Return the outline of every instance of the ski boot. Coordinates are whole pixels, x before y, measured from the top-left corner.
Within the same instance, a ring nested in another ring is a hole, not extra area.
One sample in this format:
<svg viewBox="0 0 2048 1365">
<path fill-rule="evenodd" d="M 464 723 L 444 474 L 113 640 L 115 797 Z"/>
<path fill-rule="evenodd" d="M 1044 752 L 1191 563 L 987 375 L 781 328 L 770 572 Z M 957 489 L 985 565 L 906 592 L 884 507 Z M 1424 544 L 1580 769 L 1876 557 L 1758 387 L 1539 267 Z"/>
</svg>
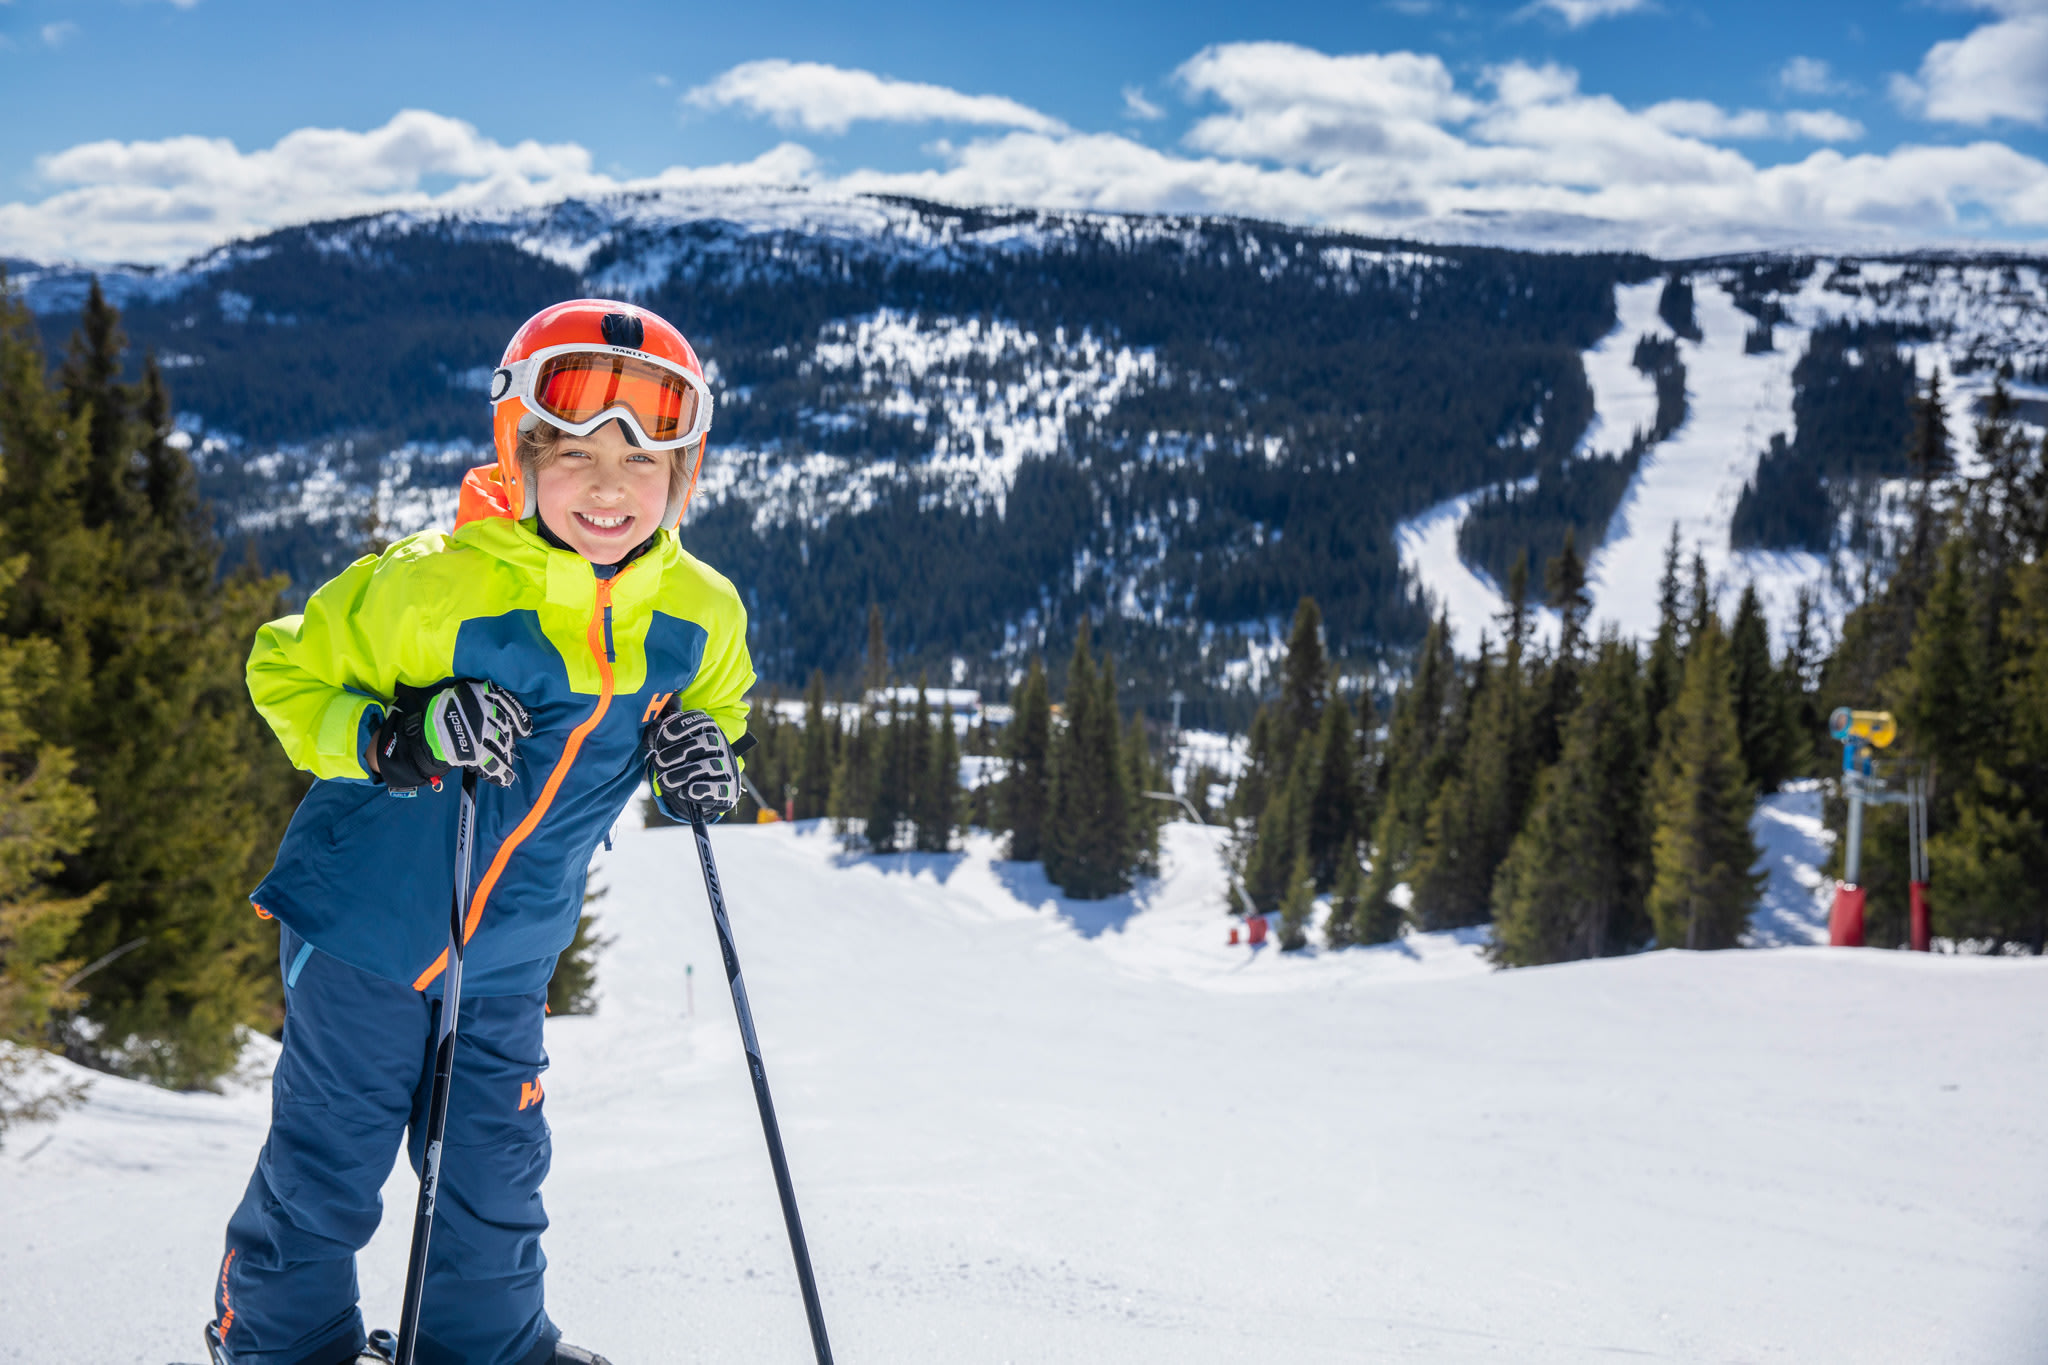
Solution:
<svg viewBox="0 0 2048 1365">
<path fill-rule="evenodd" d="M 380 1330 L 370 1334 L 367 1347 L 345 1365 L 391 1365 L 395 1359 L 396 1337 L 390 1331 Z M 205 1329 L 208 1365 L 232 1365 L 215 1324 L 209 1323 Z"/>
</svg>

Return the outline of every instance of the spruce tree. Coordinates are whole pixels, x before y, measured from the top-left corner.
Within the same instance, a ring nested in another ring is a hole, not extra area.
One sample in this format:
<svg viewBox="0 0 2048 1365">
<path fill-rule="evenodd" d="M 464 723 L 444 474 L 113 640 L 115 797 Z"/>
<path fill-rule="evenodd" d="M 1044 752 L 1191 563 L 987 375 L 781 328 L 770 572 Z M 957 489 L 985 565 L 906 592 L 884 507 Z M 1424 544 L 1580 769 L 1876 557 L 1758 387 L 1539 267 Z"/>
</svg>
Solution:
<svg viewBox="0 0 2048 1365">
<path fill-rule="evenodd" d="M 1638 662 L 1634 649 L 1611 633 L 1603 639 L 1586 676 L 1583 698 L 1567 721 L 1561 758 L 1541 775 L 1531 811 L 1494 883 L 1495 935 L 1491 952 L 1496 961 L 1519 967 L 1623 952 L 1639 944 L 1646 931 L 1643 900 L 1646 880 L 1644 720 Z"/>
<path fill-rule="evenodd" d="M 1158 874 L 1159 830 L 1170 814 L 1165 803 L 1146 797 L 1145 793 L 1164 790 L 1170 785 L 1169 775 L 1154 762 L 1149 745 L 1144 717 L 1138 714 L 1125 732 L 1123 758 L 1124 788 L 1129 800 L 1131 866 L 1148 877 Z"/>
<path fill-rule="evenodd" d="M 118 532 L 126 532 L 136 520 L 136 493 L 133 474 L 134 435 L 129 426 L 132 393 L 120 382 L 127 343 L 116 309 L 107 303 L 95 275 L 61 375 L 68 417 L 87 419 L 87 452 L 80 510 L 87 527 L 114 526 Z"/>
<path fill-rule="evenodd" d="M 907 817 L 910 749 L 910 723 L 898 698 L 889 705 L 887 724 L 877 726 L 871 751 L 877 768 L 866 819 L 865 837 L 869 848 L 876 853 L 888 853 L 898 850 L 902 821 Z M 877 707 L 877 719 L 884 713 Z"/>
<path fill-rule="evenodd" d="M 1323 709 L 1323 720 L 1312 749 L 1313 786 L 1310 794 L 1305 831 L 1305 852 L 1318 889 L 1331 890 L 1345 862 L 1356 860 L 1351 854 L 1362 831 L 1364 799 L 1359 745 L 1352 713 L 1342 697 L 1333 690 Z"/>
<path fill-rule="evenodd" d="M 1790 774 L 1795 737 L 1782 677 L 1772 661 L 1767 624 L 1753 581 L 1743 591 L 1729 636 L 1734 707 L 1745 767 L 1761 793 L 1774 792 Z"/>
<path fill-rule="evenodd" d="M 834 722 L 827 715 L 823 670 L 814 669 L 807 687 L 800 763 L 796 780 L 796 817 L 802 821 L 826 816 L 829 807 L 832 767 L 831 732 Z"/>
<path fill-rule="evenodd" d="M 1295 746 L 1315 735 L 1320 722 L 1321 710 L 1328 683 L 1328 662 L 1323 648 L 1321 611 L 1313 598 L 1305 596 L 1299 601 L 1283 666 L 1276 741 L 1281 768 L 1291 767 Z"/>
<path fill-rule="evenodd" d="M 943 851 L 950 841 L 952 814 L 933 780 L 936 774 L 934 755 L 939 746 L 928 696 L 927 678 L 920 676 L 916 702 L 911 719 L 905 765 L 906 780 L 905 809 L 913 825 L 913 846 L 920 851 Z"/>
<path fill-rule="evenodd" d="M 2009 658 L 1995 712 L 1985 723 L 1998 726 L 2000 743 L 1968 771 L 1954 772 L 1941 785 L 1948 793 L 1946 819 L 1939 809 L 1928 853 L 1933 882 L 1933 928 L 1940 936 L 2001 951 L 2009 944 L 2021 945 L 2038 954 L 2048 948 L 2048 902 L 2039 889 L 2048 882 L 2048 733 L 2048 561 L 2036 560 L 2017 571 L 2013 606 L 2004 620 Z M 1931 701 L 1931 687 L 1916 694 L 1916 701 Z M 1938 583 L 1934 602 L 1943 595 Z"/>
<path fill-rule="evenodd" d="M 40 697 L 30 723 L 46 740 L 70 748 L 98 811 L 92 839 L 63 865 L 58 884 L 69 898 L 100 892 L 65 951 L 88 962 L 137 944 L 92 976 L 84 1012 L 91 1027 L 67 1029 L 67 1044 L 97 1063 L 181 1087 L 205 1084 L 235 1064 L 242 1027 L 274 1028 L 279 1005 L 274 929 L 251 914 L 245 895 L 267 865 L 303 784 L 249 703 L 243 673 L 249 639 L 263 619 L 283 614 L 282 583 L 243 572 L 213 580 L 214 545 L 199 523 L 157 525 L 141 517 L 132 475 L 149 464 L 140 447 L 156 441 L 159 473 L 182 486 L 190 472 L 164 432 L 129 419 L 130 397 L 119 387 L 118 317 L 102 303 L 89 308 L 65 371 L 67 420 L 52 402 L 26 313 L 10 299 L 0 304 L 0 443 L 9 494 L 0 522 L 5 551 L 25 557 L 22 576 L 7 606 L 6 635 L 51 639 L 65 683 Z M 164 566 L 182 555 L 199 557 L 207 572 L 165 576 Z"/>
<path fill-rule="evenodd" d="M 1406 881 L 1426 841 L 1429 813 L 1441 786 L 1455 768 L 1463 742 L 1455 720 L 1463 698 L 1446 616 L 1433 621 L 1419 652 L 1412 679 L 1395 694 L 1381 769 L 1378 810 L 1372 826 L 1373 866 L 1364 897 L 1364 909 L 1354 928 L 1357 941 L 1365 943 L 1389 942 L 1398 932 L 1403 912 L 1393 899 L 1395 888 Z"/>
<path fill-rule="evenodd" d="M 1933 483 L 1953 469 L 1953 460 L 1946 408 L 1941 392 L 1939 367 L 1931 369 L 1926 387 L 1914 404 L 1914 427 L 1906 456 L 1917 484 L 1911 540 L 1897 572 L 1911 584 L 1924 584 L 1933 574 L 1932 556 L 1935 540 L 1935 513 L 1932 494 Z"/>
<path fill-rule="evenodd" d="M 1279 946 L 1283 951 L 1298 951 L 1308 946 L 1307 929 L 1313 916 L 1316 888 L 1304 847 L 1298 853 L 1291 866 L 1285 892 L 1280 903 Z"/>
<path fill-rule="evenodd" d="M 1521 652 L 1527 635 L 1526 613 L 1511 600 L 1506 651 L 1498 668 L 1486 669 L 1484 642 L 1480 664 L 1476 666 L 1471 720 L 1456 776 L 1442 787 L 1432 813 L 1426 845 L 1415 870 L 1412 915 L 1426 929 L 1447 929 L 1482 923 L 1491 918 L 1493 881 L 1521 823 L 1533 778 L 1532 718 L 1536 710 Z"/>
<path fill-rule="evenodd" d="M 936 727 L 926 745 L 927 755 L 926 770 L 919 788 L 916 843 L 918 851 L 940 853 L 950 849 L 960 803 L 959 775 L 960 755 L 951 707 L 947 703 L 939 708 L 935 717 Z"/>
<path fill-rule="evenodd" d="M 1654 778 L 1653 878 L 1647 906 L 1660 946 L 1706 949 L 1735 947 L 1755 907 L 1763 877 L 1750 871 L 1760 857 L 1749 829 L 1755 793 L 1743 766 L 1734 710 L 1728 643 L 1711 615 L 1689 648 L 1681 689 L 1668 714 Z"/>
<path fill-rule="evenodd" d="M 1052 744 L 1049 691 L 1042 661 L 1034 656 L 1029 672 L 1016 700 L 1012 724 L 1007 738 L 1009 770 L 1003 784 L 1003 817 L 1009 831 L 1008 857 L 1017 861 L 1035 861 L 1041 857 L 1050 796 Z"/>
<path fill-rule="evenodd" d="M 889 674 L 887 649 L 885 641 L 883 617 L 879 605 L 871 601 L 868 614 L 864 686 L 867 691 L 874 692 L 887 685 Z"/>
<path fill-rule="evenodd" d="M 1069 661 L 1059 727 L 1053 739 L 1046 822 L 1041 834 L 1042 861 L 1047 878 L 1072 893 L 1068 883 L 1082 884 L 1087 853 L 1085 833 L 1079 827 L 1095 800 L 1095 784 L 1086 748 L 1092 709 L 1096 701 L 1095 669 L 1089 651 L 1089 623 L 1084 616 L 1077 631 L 1074 652 Z"/>
<path fill-rule="evenodd" d="M 1659 624 L 1651 646 L 1647 664 L 1645 707 L 1648 724 L 1648 739 L 1653 751 L 1661 741 L 1664 714 L 1676 697 L 1680 685 L 1684 658 L 1684 626 L 1681 611 L 1681 584 L 1679 575 L 1681 549 L 1678 523 L 1673 522 L 1659 585 Z"/>
<path fill-rule="evenodd" d="M 1098 671 L 1088 653 L 1088 633 L 1085 628 L 1077 634 L 1075 653 L 1068 671 L 1064 728 L 1058 740 L 1045 861 L 1047 875 L 1070 897 L 1096 900 L 1127 889 L 1133 860 L 1129 792 L 1125 789 L 1124 764 L 1119 740 L 1114 667 L 1106 658 Z"/>
<path fill-rule="evenodd" d="M 1309 745 L 1298 746 L 1295 761 L 1283 780 L 1274 787 L 1256 824 L 1242 870 L 1245 887 L 1261 910 L 1273 910 L 1290 895 L 1295 869 L 1308 855 L 1308 829 L 1315 777 L 1314 757 Z"/>
<path fill-rule="evenodd" d="M 864 707 L 856 711 L 853 727 L 838 739 L 825 813 L 834 823 L 835 832 L 843 839 L 851 841 L 855 836 L 855 824 L 859 821 L 864 839 L 865 821 L 872 805 L 878 776 L 874 737 L 878 729 L 872 709 Z"/>
</svg>

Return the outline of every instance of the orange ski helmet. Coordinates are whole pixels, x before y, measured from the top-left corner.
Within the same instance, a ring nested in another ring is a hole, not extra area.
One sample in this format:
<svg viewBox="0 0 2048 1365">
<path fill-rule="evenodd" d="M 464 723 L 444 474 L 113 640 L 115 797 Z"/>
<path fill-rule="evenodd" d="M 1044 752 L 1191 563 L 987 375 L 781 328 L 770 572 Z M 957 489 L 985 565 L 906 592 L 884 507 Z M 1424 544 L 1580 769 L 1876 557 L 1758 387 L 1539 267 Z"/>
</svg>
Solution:
<svg viewBox="0 0 2048 1365">
<path fill-rule="evenodd" d="M 501 488 L 520 520 L 535 513 L 534 494 L 517 454 L 521 435 L 545 421 L 572 435 L 588 435 L 609 421 L 619 421 L 632 443 L 650 450 L 680 451 L 686 472 L 669 501 L 661 525 L 674 528 L 693 493 L 702 464 L 714 404 L 697 355 L 682 334 L 667 321 L 638 306 L 614 300 L 580 299 L 554 305 L 534 315 L 513 336 L 491 381 L 495 443 Z"/>
</svg>

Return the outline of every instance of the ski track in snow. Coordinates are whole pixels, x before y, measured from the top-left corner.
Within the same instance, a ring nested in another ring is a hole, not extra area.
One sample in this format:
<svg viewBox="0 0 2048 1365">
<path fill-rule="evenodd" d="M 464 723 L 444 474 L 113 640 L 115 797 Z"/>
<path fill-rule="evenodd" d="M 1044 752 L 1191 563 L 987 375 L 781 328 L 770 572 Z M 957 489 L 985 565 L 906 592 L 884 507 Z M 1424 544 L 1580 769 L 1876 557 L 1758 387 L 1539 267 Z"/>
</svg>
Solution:
<svg viewBox="0 0 2048 1365">
<path fill-rule="evenodd" d="M 1757 464 L 1773 433 L 1793 434 L 1791 371 L 1805 347 L 1806 332 L 1789 324 L 1779 326 L 1775 351 L 1747 356 L 1743 342 L 1754 321 L 1735 307 L 1729 292 L 1702 279 L 1695 282 L 1695 313 L 1703 340 L 1678 342 L 1686 373 L 1688 412 L 1683 426 L 1647 452 L 1616 512 L 1603 545 L 1588 566 L 1595 601 L 1594 628 L 1611 621 L 1627 636 L 1645 639 L 1657 630 L 1659 586 L 1673 526 L 1677 526 L 1683 555 L 1702 553 L 1713 582 L 1741 582 L 1750 576 L 1729 549 L 1728 528 L 1744 484 L 1754 477 Z M 1765 604 L 1776 625 L 1789 624 L 1793 602 L 1774 592 Z M 1818 577 L 1823 561 L 1812 555 L 1772 557 L 1804 559 L 1812 565 L 1804 577 Z M 1662 288 L 1660 283 L 1635 287 L 1645 292 Z"/>
<path fill-rule="evenodd" d="M 1061 900 L 1033 866 L 996 862 L 984 837 L 949 855 L 854 858 L 817 825 L 720 828 L 714 837 L 836 1353 L 849 1362 L 1583 1361 L 1617 1354 L 1666 1360 L 1963 1361 L 2034 1359 L 2047 1339 L 2048 1169 L 2038 1159 L 2048 1097 L 2011 1064 L 2048 1046 L 2047 963 L 1821 949 L 1645 956 L 1515 972 L 1487 971 L 1477 936 L 1426 936 L 1372 949 L 1287 956 L 1226 946 L 1217 832 L 1182 824 L 1167 828 L 1166 876 L 1128 896 L 1091 904 Z M 810 1359 L 804 1319 L 688 834 L 626 827 L 595 873 L 605 951 L 598 1014 L 550 1021 L 549 1307 L 572 1339 L 633 1363 Z M 0 1362 L 195 1360 L 222 1230 L 265 1132 L 266 1085 L 188 1095 L 100 1077 L 85 1108 L 15 1133 L 0 1156 Z M 415 1186 L 404 1169 L 386 1186 L 386 1222 L 362 1260 L 371 1321 L 394 1321 Z M 1781 801 L 1790 855 L 1813 845 L 1796 792 Z"/>
<path fill-rule="evenodd" d="M 1922 375 L 1939 371 L 1948 397 L 1957 456 L 1966 472 L 1975 460 L 1968 430 L 1974 403 L 1990 390 L 1991 367 L 1957 374 L 1957 356 L 2017 353 L 2024 362 L 2048 345 L 2048 284 L 2037 267 L 1937 266 L 1931 278 L 1916 278 L 1904 263 L 1870 262 L 1838 278 L 1838 263 L 1822 259 L 1795 292 L 1779 298 L 1787 317 L 1776 325 L 1773 352 L 1745 354 L 1743 344 L 1752 322 L 1710 270 L 1693 277 L 1701 342 L 1678 341 L 1687 372 L 1688 414 L 1681 428 L 1646 454 L 1589 566 L 1594 629 L 1608 622 L 1638 639 L 1655 632 L 1664 556 L 1674 524 L 1686 559 L 1701 550 L 1726 612 L 1744 585 L 1754 583 L 1778 638 L 1791 635 L 1800 588 L 1819 588 L 1822 624 L 1835 628 L 1849 603 L 1831 583 L 1828 560 L 1805 551 L 1732 551 L 1727 530 L 1741 492 L 1774 433 L 1795 434 L 1791 376 L 1814 326 L 1841 319 L 1930 325 L 1939 340 L 1910 345 Z M 1632 366 L 1635 341 L 1644 334 L 1671 335 L 1656 313 L 1662 278 L 1616 288 L 1617 326 L 1582 357 L 1596 406 L 1580 452 L 1616 453 L 1655 419 L 1654 384 Z M 1457 530 L 1482 489 L 1432 506 L 1396 527 L 1403 567 L 1450 615 L 1457 648 L 1469 656 L 1505 608 L 1499 586 L 1457 557 Z M 1839 566 L 1844 584 L 1860 578 L 1861 561 L 1845 553 Z M 1537 634 L 1554 642 L 1556 614 L 1542 610 Z M 2016 382 L 2013 393 L 2024 400 L 2048 397 L 2037 386 Z"/>
</svg>

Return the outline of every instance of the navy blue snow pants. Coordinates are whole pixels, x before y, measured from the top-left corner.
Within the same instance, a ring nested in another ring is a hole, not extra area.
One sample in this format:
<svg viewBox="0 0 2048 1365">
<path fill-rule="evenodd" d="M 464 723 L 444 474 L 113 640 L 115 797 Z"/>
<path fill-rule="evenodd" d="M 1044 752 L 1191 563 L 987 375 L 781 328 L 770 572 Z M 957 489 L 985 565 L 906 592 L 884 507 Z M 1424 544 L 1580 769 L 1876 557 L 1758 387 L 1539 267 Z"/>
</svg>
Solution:
<svg viewBox="0 0 2048 1365">
<path fill-rule="evenodd" d="M 235 1365 L 329 1365 L 352 1358 L 367 1340 L 358 1302 L 355 1255 L 379 1226 L 382 1188 L 404 1138 L 417 1174 L 432 1080 L 430 997 L 348 966 L 284 930 L 280 946 L 287 1004 L 283 1050 L 275 1071 L 271 1129 L 240 1206 L 231 1218 L 215 1293 L 216 1320 Z M 524 995 L 463 999 L 435 1225 L 431 1237 L 417 1356 L 422 1365 L 518 1365 L 550 1357 L 558 1333 L 543 1310 L 541 1234 L 547 1224 L 538 1192 L 550 1161 L 550 1139 L 541 1104 L 545 990 Z"/>
</svg>

